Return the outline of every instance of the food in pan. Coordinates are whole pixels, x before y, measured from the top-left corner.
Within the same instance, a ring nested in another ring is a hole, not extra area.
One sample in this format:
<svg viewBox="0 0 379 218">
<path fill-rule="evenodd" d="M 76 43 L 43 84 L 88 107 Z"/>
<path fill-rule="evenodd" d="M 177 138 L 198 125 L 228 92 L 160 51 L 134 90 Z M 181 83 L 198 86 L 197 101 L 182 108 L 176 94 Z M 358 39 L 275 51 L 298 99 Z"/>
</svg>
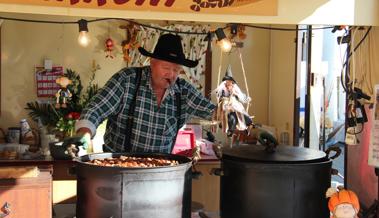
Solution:
<svg viewBox="0 0 379 218">
<path fill-rule="evenodd" d="M 89 161 L 89 163 L 100 166 L 119 167 L 126 167 L 145 168 L 157 167 L 166 166 L 174 166 L 179 164 L 180 163 L 176 160 L 172 160 L 165 158 L 140 157 L 126 156 L 121 156 L 118 158 L 113 158 L 97 159 Z"/>
</svg>

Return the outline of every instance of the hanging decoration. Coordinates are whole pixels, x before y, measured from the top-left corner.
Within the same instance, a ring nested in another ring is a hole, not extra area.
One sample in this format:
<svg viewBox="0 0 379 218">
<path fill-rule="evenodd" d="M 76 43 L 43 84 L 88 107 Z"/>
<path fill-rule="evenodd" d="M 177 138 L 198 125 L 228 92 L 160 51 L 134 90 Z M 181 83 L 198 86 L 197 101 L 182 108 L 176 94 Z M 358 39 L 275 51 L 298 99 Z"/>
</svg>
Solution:
<svg viewBox="0 0 379 218">
<path fill-rule="evenodd" d="M 112 53 L 114 49 L 114 43 L 112 39 L 110 38 L 108 38 L 105 42 L 106 49 L 105 50 L 106 54 L 106 58 L 112 58 L 113 60 L 114 56 Z"/>
<path fill-rule="evenodd" d="M 244 30 L 239 28 L 239 25 L 235 24 L 231 24 L 226 28 L 219 28 L 214 31 L 217 38 L 217 42 L 225 45 L 221 48 L 222 52 L 220 52 L 220 63 L 218 71 L 218 78 L 217 82 L 219 85 L 213 92 L 217 99 L 218 106 L 216 119 L 221 122 L 221 127 L 228 137 L 232 137 L 234 134 L 239 135 L 244 134 L 249 136 L 249 128 L 253 126 L 252 116 L 250 116 L 248 112 L 251 99 L 249 95 L 249 90 L 247 82 L 246 74 L 242 57 L 241 48 L 244 44 L 239 40 L 237 39 Z M 238 52 L 242 71 L 247 95 L 242 92 L 232 74 L 231 65 L 229 64 L 224 77 L 220 80 L 223 53 L 228 53 L 230 58 L 237 50 Z M 230 35 L 226 36 L 224 30 L 230 30 Z M 245 37 L 242 33 L 241 38 Z"/>
<path fill-rule="evenodd" d="M 130 52 L 133 50 L 136 50 L 139 46 L 139 44 L 137 40 L 137 35 L 139 30 L 137 26 L 133 23 L 129 23 L 128 25 L 124 25 L 120 26 L 121 29 L 125 29 L 126 35 L 125 41 L 124 39 L 121 44 L 122 48 L 123 56 L 124 61 L 128 63 L 126 64 L 130 64 L 132 60 L 130 56 Z"/>
<path fill-rule="evenodd" d="M 110 26 L 108 21 L 108 37 L 105 41 L 105 50 L 106 58 L 112 58 L 113 60 L 114 56 L 113 54 L 114 46 L 114 42 L 111 37 L 110 34 Z"/>
<path fill-rule="evenodd" d="M 246 134 L 248 134 L 248 129 L 253 123 L 252 118 L 245 109 L 243 105 L 245 104 L 248 105 L 251 101 L 250 97 L 245 95 L 240 89 L 232 75 L 231 65 L 229 65 L 220 85 L 213 91 L 216 96 L 218 104 L 217 113 L 217 120 L 221 122 L 221 126 L 223 130 L 223 132 L 227 133 L 228 138 L 232 136 L 236 130 L 242 131 L 246 131 Z"/>
</svg>

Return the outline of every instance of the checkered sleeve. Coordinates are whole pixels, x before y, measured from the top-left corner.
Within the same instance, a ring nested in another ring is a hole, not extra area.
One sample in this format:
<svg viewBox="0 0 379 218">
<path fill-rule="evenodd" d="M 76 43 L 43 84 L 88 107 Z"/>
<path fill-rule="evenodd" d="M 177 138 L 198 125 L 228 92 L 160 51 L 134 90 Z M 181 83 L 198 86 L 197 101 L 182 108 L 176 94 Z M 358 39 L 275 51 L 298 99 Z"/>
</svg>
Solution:
<svg viewBox="0 0 379 218">
<path fill-rule="evenodd" d="M 183 87 L 182 91 L 185 97 L 186 106 L 185 110 L 188 114 L 199 117 L 201 118 L 210 120 L 212 118 L 212 114 L 216 106 L 208 99 L 201 93 L 189 83 L 183 80 L 182 82 L 181 80 L 181 86 L 184 86 Z"/>
<path fill-rule="evenodd" d="M 109 116 L 117 112 L 122 100 L 123 96 L 125 92 L 125 75 L 123 70 L 119 71 L 119 72 L 112 76 L 110 80 L 108 80 L 104 87 L 100 89 L 100 91 L 92 98 L 90 102 L 83 111 L 81 115 L 80 120 L 86 120 L 92 123 L 96 127 L 105 119 Z"/>
</svg>

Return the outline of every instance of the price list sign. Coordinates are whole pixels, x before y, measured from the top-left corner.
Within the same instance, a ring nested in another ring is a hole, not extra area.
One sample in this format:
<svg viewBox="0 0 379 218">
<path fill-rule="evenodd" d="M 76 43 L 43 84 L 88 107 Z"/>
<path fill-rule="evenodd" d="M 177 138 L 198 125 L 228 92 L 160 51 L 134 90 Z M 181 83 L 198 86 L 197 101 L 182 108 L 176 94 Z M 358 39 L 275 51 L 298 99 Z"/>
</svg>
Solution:
<svg viewBox="0 0 379 218">
<path fill-rule="evenodd" d="M 60 88 L 60 86 L 56 83 L 56 79 L 61 76 L 62 76 L 64 72 L 62 66 L 53 66 L 51 70 L 47 70 L 43 67 L 35 67 L 36 76 L 37 92 L 37 97 L 54 97 L 56 93 Z"/>
</svg>

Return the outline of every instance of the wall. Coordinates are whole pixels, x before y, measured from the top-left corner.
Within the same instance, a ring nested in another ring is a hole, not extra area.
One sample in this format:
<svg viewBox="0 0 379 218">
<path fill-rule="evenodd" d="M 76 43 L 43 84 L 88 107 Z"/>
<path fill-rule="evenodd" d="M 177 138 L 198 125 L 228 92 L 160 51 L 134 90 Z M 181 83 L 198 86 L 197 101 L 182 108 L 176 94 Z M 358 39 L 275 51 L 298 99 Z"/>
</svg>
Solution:
<svg viewBox="0 0 379 218">
<path fill-rule="evenodd" d="M 103 51 L 106 38 L 110 35 L 117 45 L 124 37 L 125 32 L 118 28 L 119 22 L 111 21 L 91 23 L 89 29 L 92 39 L 91 45 L 87 48 L 80 47 L 77 42 L 78 29 L 77 25 L 58 25 L 18 22 L 11 21 L 4 21 L 2 25 L 2 59 L 1 98 L 2 104 L 0 120 L 0 128 L 6 128 L 13 126 L 17 126 L 21 118 L 29 118 L 24 108 L 27 102 L 36 100 L 36 90 L 34 76 L 34 66 L 43 64 L 45 57 L 53 60 L 54 64 L 62 65 L 66 68 L 70 68 L 81 74 L 83 85 L 87 84 L 93 59 L 102 67 L 96 74 L 96 81 L 101 87 L 109 77 L 125 65 L 123 60 L 120 45 L 115 52 L 116 58 L 107 60 Z M 256 116 L 257 122 L 268 123 L 268 90 L 270 31 L 257 29 L 247 28 L 247 37 L 242 51 L 250 92 L 253 102 L 249 112 Z M 234 76 L 243 91 L 246 91 L 242 75 L 241 66 L 236 52 L 228 57 L 224 55 L 222 66 L 221 77 L 224 76 L 227 64 L 231 63 L 234 72 Z M 2 13 L 0 16 L 8 16 L 29 19 L 71 21 L 75 21 L 80 18 L 37 15 L 29 15 Z M 216 88 L 220 51 L 218 47 L 214 45 L 213 52 L 213 62 L 212 89 Z"/>
<path fill-rule="evenodd" d="M 78 45 L 77 40 L 78 30 L 76 25 L 58 25 L 5 21 L 2 25 L 2 78 L 1 94 L 2 108 L 0 120 L 0 126 L 4 128 L 17 125 L 21 118 L 29 118 L 24 108 L 27 102 L 36 100 L 36 90 L 34 74 L 34 65 L 42 65 L 45 58 L 52 59 L 54 64 L 62 65 L 66 68 L 70 68 L 80 73 L 85 86 L 89 78 L 93 60 L 96 60 L 101 66 L 101 70 L 97 71 L 96 80 L 102 86 L 110 76 L 125 65 L 122 59 L 122 55 L 120 49 L 116 52 L 118 58 L 112 59 L 105 59 L 105 55 L 103 51 L 103 43 L 108 36 L 108 22 L 90 26 L 93 42 L 89 48 L 83 48 Z M 109 23 L 109 25 L 115 28 L 110 28 L 111 34 L 114 38 L 114 40 L 119 42 L 122 36 L 122 32 L 118 30 L 118 23 Z M 37 16 L 36 19 L 44 19 L 43 17 Z"/>
<path fill-rule="evenodd" d="M 295 40 L 296 36 L 296 32 L 291 31 L 287 32 L 281 31 L 272 31 L 270 43 L 271 44 L 269 86 L 268 84 L 269 92 L 269 104 L 268 109 L 269 111 L 268 124 L 277 128 L 278 137 L 280 137 L 280 133 L 285 132 L 289 132 L 289 144 L 292 144 L 293 133 L 292 129 L 293 125 L 295 80 L 295 51 L 296 45 Z M 297 28 L 294 26 L 286 26 L 286 28 Z"/>
<path fill-rule="evenodd" d="M 173 13 L 149 12 L 149 19 L 166 20 L 197 21 L 218 22 L 222 23 L 227 22 L 245 23 L 286 24 L 337 24 L 360 25 L 379 25 L 379 2 L 376 0 L 309 0 L 305 2 L 304 0 L 278 0 L 277 16 L 253 16 L 202 14 L 196 14 L 196 16 L 192 13 Z M 0 11 L 9 12 L 17 12 L 28 13 L 61 15 L 103 17 L 116 17 L 142 19 L 146 19 L 146 13 L 142 11 L 110 10 L 89 9 L 63 8 L 32 6 L 12 4 L 0 4 Z"/>
</svg>

